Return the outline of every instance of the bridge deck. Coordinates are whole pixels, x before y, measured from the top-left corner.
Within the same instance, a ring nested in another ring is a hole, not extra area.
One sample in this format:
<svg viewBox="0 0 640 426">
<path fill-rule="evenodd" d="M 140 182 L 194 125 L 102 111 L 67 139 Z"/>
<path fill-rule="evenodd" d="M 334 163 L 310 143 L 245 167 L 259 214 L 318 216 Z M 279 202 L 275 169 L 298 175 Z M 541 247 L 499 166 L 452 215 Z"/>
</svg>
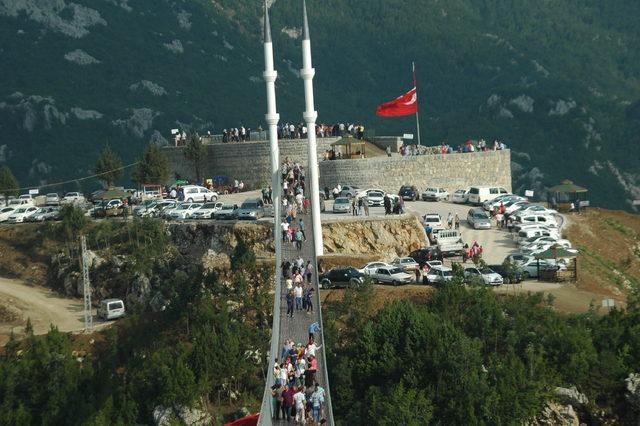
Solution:
<svg viewBox="0 0 640 426">
<path fill-rule="evenodd" d="M 282 261 L 291 261 L 300 257 L 306 262 L 310 259 L 314 267 L 312 282 L 315 290 L 313 294 L 313 312 L 308 314 L 304 311 L 295 311 L 292 319 L 286 315 L 287 308 L 286 299 L 287 290 L 284 276 L 282 278 L 280 295 L 281 299 L 280 312 L 274 314 L 280 317 L 280 336 L 271 336 L 278 339 L 280 352 L 286 340 L 293 340 L 296 344 L 301 343 L 305 345 L 308 341 L 308 326 L 317 321 L 322 329 L 322 318 L 320 302 L 320 294 L 318 285 L 317 260 L 314 247 L 312 221 L 310 215 L 301 215 L 305 224 L 305 233 L 307 240 L 303 243 L 301 251 L 297 250 L 294 243 L 282 242 Z M 324 416 L 329 426 L 334 424 L 332 412 L 326 363 L 323 331 L 314 335 L 316 344 L 322 346 L 316 353 L 318 368 L 315 376 L 317 381 L 325 390 Z M 269 414 L 273 410 L 271 393 L 265 392 L 259 424 L 267 424 L 268 416 L 264 416 L 265 408 Z M 278 353 L 271 357 L 267 378 L 269 385 L 273 385 L 273 360 L 282 354 Z M 294 424 L 285 420 L 276 421 L 273 417 L 270 424 L 277 425 Z"/>
</svg>

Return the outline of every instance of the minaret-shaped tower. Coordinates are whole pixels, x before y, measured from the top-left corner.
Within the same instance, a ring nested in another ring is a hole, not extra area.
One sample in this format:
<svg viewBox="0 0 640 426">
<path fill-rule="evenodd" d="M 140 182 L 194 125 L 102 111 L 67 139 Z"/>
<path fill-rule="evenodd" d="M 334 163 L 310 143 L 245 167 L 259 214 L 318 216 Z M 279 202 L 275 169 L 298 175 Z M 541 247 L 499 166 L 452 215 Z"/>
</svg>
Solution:
<svg viewBox="0 0 640 426">
<path fill-rule="evenodd" d="M 315 251 L 316 256 L 323 256 L 323 244 L 319 200 L 319 176 L 317 154 L 316 127 L 317 114 L 314 105 L 313 79 L 315 74 L 315 70 L 312 66 L 312 59 L 310 38 L 306 4 L 306 0 L 303 0 L 303 39 L 302 43 L 303 65 L 301 72 L 301 76 L 304 80 L 305 102 L 306 109 L 303 115 L 305 121 L 307 125 L 308 143 L 308 179 L 307 186 L 310 190 L 307 195 L 311 199 L 311 204 Z"/>
<path fill-rule="evenodd" d="M 266 0 L 264 0 L 264 44 L 265 70 L 263 74 L 266 83 L 267 101 L 267 113 L 265 117 L 268 127 L 271 158 L 271 181 L 274 216 L 273 233 L 275 245 L 275 290 L 271 346 L 268 366 L 279 351 L 281 288 L 281 270 L 282 256 L 281 252 L 282 240 L 280 231 L 281 209 L 281 189 L 279 168 L 280 164 L 277 126 L 280 119 L 276 106 L 275 82 L 278 74 L 274 69 L 274 60 L 268 6 Z M 271 424 L 271 404 L 261 409 L 260 424 Z M 270 388 L 273 384 L 271 379 L 266 382 L 264 401 L 271 401 Z"/>
</svg>

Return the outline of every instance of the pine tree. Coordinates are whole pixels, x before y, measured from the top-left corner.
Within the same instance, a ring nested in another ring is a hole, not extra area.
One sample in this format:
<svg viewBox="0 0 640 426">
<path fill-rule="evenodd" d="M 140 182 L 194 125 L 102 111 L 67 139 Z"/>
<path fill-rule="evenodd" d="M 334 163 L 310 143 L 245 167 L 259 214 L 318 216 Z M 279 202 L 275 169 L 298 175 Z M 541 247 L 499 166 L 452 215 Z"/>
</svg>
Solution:
<svg viewBox="0 0 640 426">
<path fill-rule="evenodd" d="M 115 180 L 117 180 L 122 174 L 122 161 L 111 149 L 109 145 L 107 145 L 100 155 L 95 166 L 95 173 L 99 175 L 98 178 L 100 180 L 108 187 L 112 186 Z"/>
<path fill-rule="evenodd" d="M 194 170 L 196 177 L 196 181 L 199 182 L 201 181 L 201 171 L 202 167 L 206 154 L 206 147 L 202 143 L 201 139 L 198 135 L 194 134 L 189 140 L 187 144 L 184 149 L 184 154 L 185 158 L 193 164 Z"/>
<path fill-rule="evenodd" d="M 0 194 L 4 197 L 5 201 L 5 205 L 8 205 L 8 196 L 17 196 L 19 189 L 19 185 L 17 180 L 12 173 L 9 167 L 3 166 L 0 170 Z"/>
<path fill-rule="evenodd" d="M 133 181 L 139 184 L 164 184 L 168 181 L 170 173 L 169 162 L 166 155 L 159 146 L 155 144 L 151 144 L 144 153 L 143 157 L 139 162 L 133 173 L 132 178 Z"/>
</svg>

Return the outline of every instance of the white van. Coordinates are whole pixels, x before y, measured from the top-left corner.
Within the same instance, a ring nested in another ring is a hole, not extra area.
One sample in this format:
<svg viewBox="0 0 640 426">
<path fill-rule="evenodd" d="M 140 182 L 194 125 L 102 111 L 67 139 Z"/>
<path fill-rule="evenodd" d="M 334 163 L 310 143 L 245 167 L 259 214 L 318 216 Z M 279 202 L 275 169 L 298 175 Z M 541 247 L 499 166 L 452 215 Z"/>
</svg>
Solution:
<svg viewBox="0 0 640 426">
<path fill-rule="evenodd" d="M 107 320 L 111 320 L 123 317 L 125 316 L 125 307 L 123 301 L 120 299 L 106 299 L 101 301 L 100 306 L 97 312 L 98 317 Z"/>
<path fill-rule="evenodd" d="M 480 205 L 486 201 L 494 199 L 499 196 L 511 193 L 506 189 L 502 187 L 488 186 L 472 186 L 469 191 L 468 203 L 476 205 Z"/>
<path fill-rule="evenodd" d="M 208 189 L 204 187 L 193 185 L 187 185 L 183 187 L 184 201 L 191 203 L 195 202 L 202 203 L 209 201 L 217 201 L 218 197 L 217 193 Z"/>
</svg>

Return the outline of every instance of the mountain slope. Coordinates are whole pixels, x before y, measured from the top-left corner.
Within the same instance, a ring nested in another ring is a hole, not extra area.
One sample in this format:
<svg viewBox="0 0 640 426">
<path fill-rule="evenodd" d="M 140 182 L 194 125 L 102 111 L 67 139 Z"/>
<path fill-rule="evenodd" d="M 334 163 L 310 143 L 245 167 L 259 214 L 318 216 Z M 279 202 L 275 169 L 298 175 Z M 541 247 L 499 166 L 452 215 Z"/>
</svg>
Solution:
<svg viewBox="0 0 640 426">
<path fill-rule="evenodd" d="M 503 139 L 514 151 L 515 188 L 540 190 L 566 177 L 592 188 L 590 198 L 594 204 L 631 209 L 630 200 L 640 198 L 639 148 L 640 112 L 640 34 L 634 19 L 640 12 L 640 5 L 629 0 L 602 3 L 595 0 L 524 2 L 485 0 L 453 0 L 445 3 L 434 0 L 347 0 L 308 1 L 316 77 L 315 84 L 319 122 L 360 121 L 376 134 L 414 132 L 413 118 L 381 119 L 374 116 L 375 105 L 400 94 L 411 86 L 410 63 L 417 62 L 423 141 L 432 146 L 445 140 L 456 146 L 468 138 Z M 265 106 L 260 33 L 261 2 L 222 0 L 156 1 L 94 0 L 45 2 L 34 0 L 0 0 L 0 36 L 7 41 L 0 49 L 0 69 L 4 78 L 0 83 L 0 163 L 10 164 L 23 183 L 33 184 L 89 174 L 96 154 L 107 141 L 129 162 L 151 141 L 163 143 L 172 126 L 217 133 L 226 127 L 243 125 L 254 128 L 262 124 Z M 283 121 L 300 121 L 303 108 L 302 83 L 296 74 L 301 65 L 299 30 L 301 19 L 300 1 L 276 0 L 271 10 L 278 71 L 278 105 Z"/>
</svg>

